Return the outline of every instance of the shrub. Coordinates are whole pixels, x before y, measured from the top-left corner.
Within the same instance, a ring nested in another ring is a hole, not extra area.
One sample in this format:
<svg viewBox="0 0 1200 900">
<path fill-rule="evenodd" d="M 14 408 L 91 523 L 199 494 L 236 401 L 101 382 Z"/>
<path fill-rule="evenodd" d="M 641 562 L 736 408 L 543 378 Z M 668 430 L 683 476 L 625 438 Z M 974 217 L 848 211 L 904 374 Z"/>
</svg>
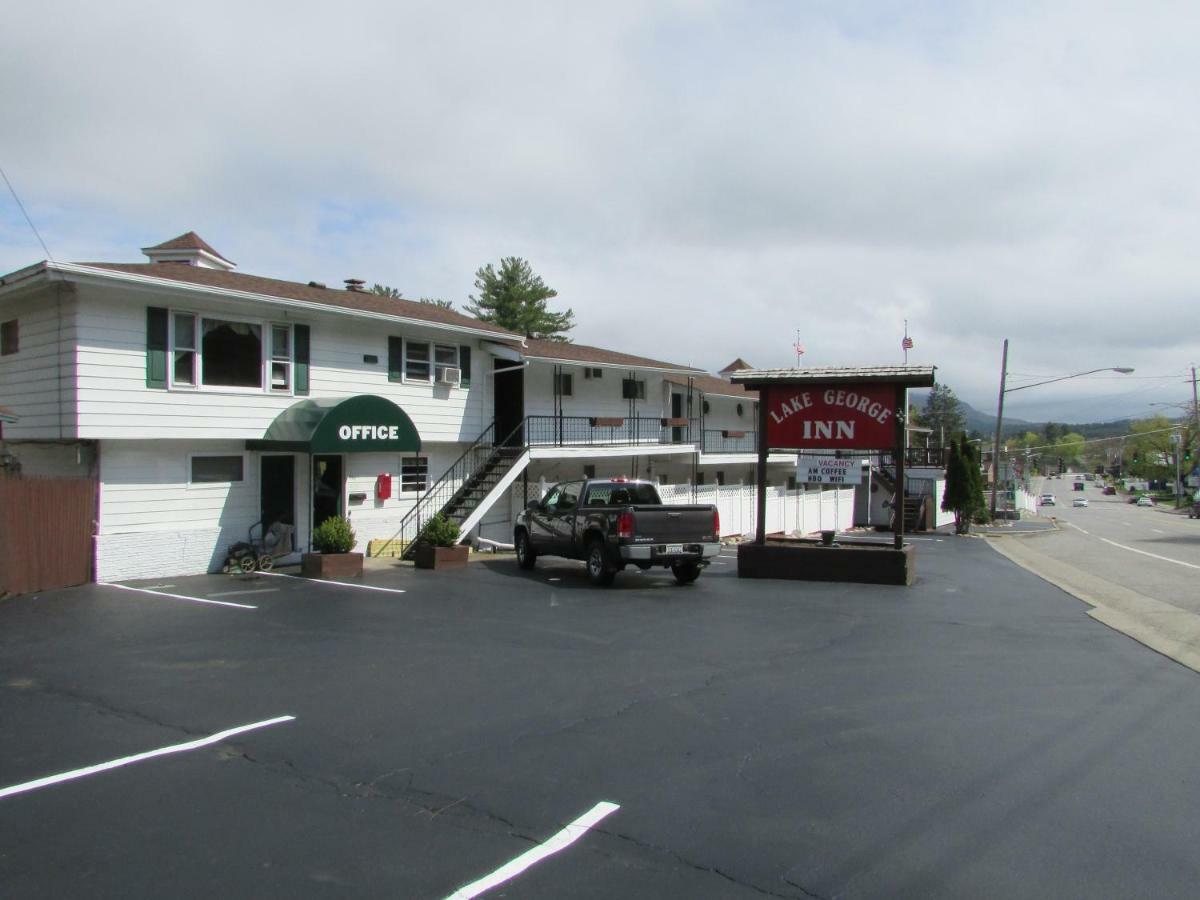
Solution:
<svg viewBox="0 0 1200 900">
<path fill-rule="evenodd" d="M 443 513 L 438 513 L 430 519 L 421 534 L 420 540 L 433 545 L 447 547 L 456 545 L 460 534 L 460 528 L 458 524 L 450 520 Z"/>
<path fill-rule="evenodd" d="M 346 553 L 351 551 L 355 544 L 355 535 L 349 522 L 345 517 L 337 516 L 326 520 L 313 531 L 312 545 L 316 551 L 322 553 Z"/>
</svg>

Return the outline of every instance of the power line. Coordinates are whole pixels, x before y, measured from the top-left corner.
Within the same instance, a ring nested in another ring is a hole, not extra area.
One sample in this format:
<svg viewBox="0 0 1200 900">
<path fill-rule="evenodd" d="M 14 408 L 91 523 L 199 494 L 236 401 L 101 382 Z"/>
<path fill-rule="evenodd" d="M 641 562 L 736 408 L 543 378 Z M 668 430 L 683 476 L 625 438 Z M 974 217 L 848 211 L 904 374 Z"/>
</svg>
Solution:
<svg viewBox="0 0 1200 900">
<path fill-rule="evenodd" d="M 0 175 L 3 179 L 17 205 L 35 236 L 42 247 L 47 259 L 51 262 L 55 262 L 54 258 L 12 184 L 4 171 L 2 166 L 0 166 Z"/>
</svg>

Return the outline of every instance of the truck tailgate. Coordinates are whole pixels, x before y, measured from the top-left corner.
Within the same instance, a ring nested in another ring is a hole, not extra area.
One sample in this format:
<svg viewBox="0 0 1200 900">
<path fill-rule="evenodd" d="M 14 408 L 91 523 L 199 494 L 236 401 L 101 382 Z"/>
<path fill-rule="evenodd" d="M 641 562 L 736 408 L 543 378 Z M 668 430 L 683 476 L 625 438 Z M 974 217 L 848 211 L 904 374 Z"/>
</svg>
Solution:
<svg viewBox="0 0 1200 900">
<path fill-rule="evenodd" d="M 654 543 L 671 543 L 709 541 L 718 539 L 713 532 L 713 507 L 698 506 L 672 506 L 634 507 L 634 533 L 639 543 L 651 538 Z"/>
</svg>

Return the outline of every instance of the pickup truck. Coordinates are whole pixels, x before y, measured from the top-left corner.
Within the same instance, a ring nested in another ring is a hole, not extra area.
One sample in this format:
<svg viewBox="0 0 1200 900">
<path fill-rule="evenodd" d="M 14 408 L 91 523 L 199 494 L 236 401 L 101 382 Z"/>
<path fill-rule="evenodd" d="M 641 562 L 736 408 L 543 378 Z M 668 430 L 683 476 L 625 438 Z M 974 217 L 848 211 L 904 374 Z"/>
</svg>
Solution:
<svg viewBox="0 0 1200 900">
<path fill-rule="evenodd" d="M 522 569 L 532 569 L 538 556 L 555 556 L 585 560 L 588 577 L 594 585 L 605 586 L 611 584 L 616 573 L 631 564 L 643 569 L 669 566 L 680 585 L 695 582 L 701 571 L 719 552 L 719 515 L 715 505 L 663 505 L 654 485 L 650 482 L 611 478 L 562 482 L 551 488 L 541 500 L 531 501 L 517 519 L 513 534 L 518 563 Z"/>
</svg>

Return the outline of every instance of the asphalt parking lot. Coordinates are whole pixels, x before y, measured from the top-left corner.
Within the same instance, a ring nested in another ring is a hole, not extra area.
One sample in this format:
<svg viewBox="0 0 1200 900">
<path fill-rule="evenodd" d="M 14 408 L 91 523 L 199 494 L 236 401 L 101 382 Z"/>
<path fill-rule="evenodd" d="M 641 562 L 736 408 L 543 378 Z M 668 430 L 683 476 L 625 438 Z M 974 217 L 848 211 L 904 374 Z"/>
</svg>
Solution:
<svg viewBox="0 0 1200 900">
<path fill-rule="evenodd" d="M 96 585 L 0 601 L 0 894 L 6 897 L 230 896 L 563 897 L 1193 896 L 1200 879 L 1199 818 L 1200 677 L 1089 618 L 1083 604 L 1010 563 L 976 538 L 918 540 L 918 583 L 910 588 L 737 580 L 732 553 L 686 588 L 665 573 L 622 573 L 610 590 L 591 588 L 579 563 L 546 561 L 524 574 L 508 556 L 474 561 L 465 571 L 428 573 L 402 566 L 369 573 L 369 589 L 267 576 L 196 576 L 119 587 Z"/>
</svg>

